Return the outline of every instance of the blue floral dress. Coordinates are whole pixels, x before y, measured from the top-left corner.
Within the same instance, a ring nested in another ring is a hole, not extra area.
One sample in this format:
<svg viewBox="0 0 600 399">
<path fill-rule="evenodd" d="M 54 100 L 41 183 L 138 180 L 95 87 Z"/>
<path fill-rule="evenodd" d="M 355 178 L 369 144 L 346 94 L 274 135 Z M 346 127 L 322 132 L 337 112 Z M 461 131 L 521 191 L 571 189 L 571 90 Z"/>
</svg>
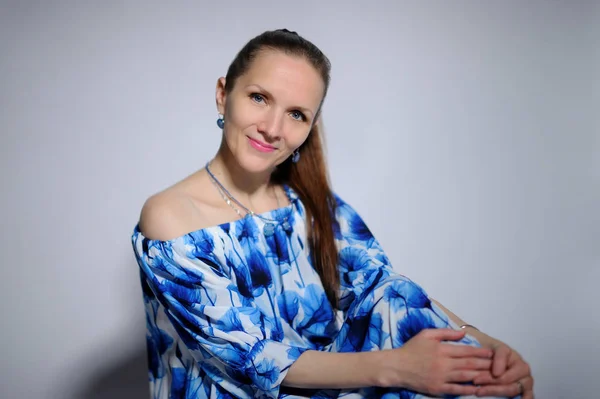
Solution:
<svg viewBox="0 0 600 399">
<path fill-rule="evenodd" d="M 381 398 L 424 398 L 421 394 L 402 389 L 367 388 L 350 390 L 312 390 L 290 389 L 280 385 L 290 367 L 305 350 L 341 352 L 371 351 L 399 347 L 424 328 L 443 327 L 457 328 L 418 285 L 393 270 L 386 255 L 361 218 L 352 208 L 338 197 L 336 240 L 339 247 L 339 270 L 341 278 L 340 309 L 334 310 L 329 304 L 319 277 L 312 264 L 306 241 L 305 208 L 293 190 L 285 186 L 291 205 L 266 213 L 195 231 L 167 241 L 149 239 L 143 236 L 137 224 L 133 232 L 132 243 L 140 270 L 147 321 L 147 343 L 151 398 Z M 464 337 L 463 344 L 478 345 L 471 337 Z"/>
</svg>

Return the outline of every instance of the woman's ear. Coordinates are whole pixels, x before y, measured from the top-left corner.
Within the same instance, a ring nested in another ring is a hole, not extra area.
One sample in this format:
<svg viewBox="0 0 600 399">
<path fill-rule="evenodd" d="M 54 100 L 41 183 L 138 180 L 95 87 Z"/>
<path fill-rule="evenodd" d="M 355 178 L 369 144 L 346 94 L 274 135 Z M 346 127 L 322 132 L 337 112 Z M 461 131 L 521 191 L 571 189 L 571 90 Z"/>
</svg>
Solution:
<svg viewBox="0 0 600 399">
<path fill-rule="evenodd" d="M 218 112 L 219 113 L 223 115 L 225 114 L 226 97 L 226 93 L 225 88 L 226 81 L 225 77 L 220 77 L 217 82 L 216 89 L 216 104 Z"/>
</svg>

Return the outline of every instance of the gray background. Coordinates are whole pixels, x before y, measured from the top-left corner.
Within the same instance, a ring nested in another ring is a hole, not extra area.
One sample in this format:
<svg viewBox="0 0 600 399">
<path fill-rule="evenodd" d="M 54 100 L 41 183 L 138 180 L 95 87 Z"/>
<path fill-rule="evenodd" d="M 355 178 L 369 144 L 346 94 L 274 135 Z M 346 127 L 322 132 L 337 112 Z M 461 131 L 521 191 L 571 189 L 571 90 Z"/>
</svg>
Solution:
<svg viewBox="0 0 600 399">
<path fill-rule="evenodd" d="M 424 286 L 429 293 L 472 324 L 514 346 L 531 363 L 537 383 L 537 398 L 597 398 L 600 394 L 600 322 L 598 282 L 600 277 L 600 212 L 599 61 L 600 11 L 597 1 L 413 2 L 332 2 L 236 1 L 167 3 L 122 1 L 90 2 L 13 2 L 0 6 L 0 224 L 1 398 L 146 398 L 145 319 L 137 272 L 129 237 L 146 197 L 203 166 L 216 150 L 221 136 L 215 122 L 214 87 L 236 53 L 249 38 L 267 29 L 287 27 L 314 41 L 333 61 L 333 82 L 324 110 L 330 167 L 335 190 L 358 209 L 388 252 L 396 269 Z"/>
</svg>

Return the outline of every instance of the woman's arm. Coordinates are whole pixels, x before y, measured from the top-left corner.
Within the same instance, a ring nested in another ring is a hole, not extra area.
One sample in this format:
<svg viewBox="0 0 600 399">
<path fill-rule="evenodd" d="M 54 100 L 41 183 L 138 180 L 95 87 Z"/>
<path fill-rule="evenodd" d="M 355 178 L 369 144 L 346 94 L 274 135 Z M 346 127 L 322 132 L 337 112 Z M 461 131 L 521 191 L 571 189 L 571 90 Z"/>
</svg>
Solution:
<svg viewBox="0 0 600 399">
<path fill-rule="evenodd" d="M 477 386 L 463 384 L 472 380 L 490 367 L 492 353 L 490 349 L 444 343 L 441 341 L 456 341 L 464 338 L 465 332 L 448 329 L 431 329 L 422 331 L 399 348 L 371 352 L 335 353 L 307 350 L 293 363 L 281 385 L 299 388 L 318 389 L 349 389 L 367 387 L 381 387 L 404 388 L 428 394 L 439 395 L 475 395 Z"/>
<path fill-rule="evenodd" d="M 482 346 L 487 348 L 494 349 L 503 343 L 502 342 L 492 337 L 469 325 L 469 326 L 465 328 L 469 334 L 476 338 L 481 344 Z M 468 324 L 440 303 L 434 299 L 430 298 L 431 301 L 439 307 L 447 314 L 449 318 L 459 326 Z"/>
<path fill-rule="evenodd" d="M 441 383 L 453 382 L 452 388 L 456 388 L 457 377 L 452 367 L 462 367 L 465 372 L 461 378 L 477 369 L 474 365 L 481 365 L 481 359 L 459 359 L 456 363 L 442 357 L 445 346 L 461 346 L 442 343 L 423 345 L 422 337 L 437 334 L 437 330 L 423 330 L 398 349 L 389 350 L 389 352 L 399 351 L 395 356 L 386 356 L 386 359 L 392 359 L 385 368 L 381 366 L 366 370 L 360 375 L 354 374 L 352 370 L 346 370 L 352 381 L 365 382 L 359 378 L 370 380 L 376 378 L 381 386 L 392 386 L 409 388 L 421 392 L 434 393 L 432 387 L 442 394 L 453 394 L 439 388 Z M 385 253 L 362 219 L 355 210 L 341 199 L 336 197 L 338 206 L 335 212 L 340 223 L 335 237 L 340 249 L 340 304 L 342 309 L 347 310 L 353 302 L 363 296 L 364 291 L 380 280 L 395 273 Z M 498 396 L 516 396 L 523 389 L 523 399 L 532 399 L 532 389 L 533 383 L 528 365 L 523 361 L 518 354 L 500 341 L 472 328 L 460 329 L 462 336 L 468 331 L 491 355 L 492 361 L 487 360 L 487 367 L 473 378 L 461 381 L 487 385 L 478 389 L 476 393 L 489 395 L 494 392 Z M 446 314 L 448 318 L 458 325 L 464 325 L 465 322 L 436 301 L 430 299 L 433 305 Z M 417 352 L 410 348 L 431 348 L 429 352 Z M 330 368 L 343 367 L 335 361 L 331 361 Z M 310 378 L 298 384 L 313 383 Z M 442 381 L 434 379 L 439 375 L 443 376 Z M 291 378 L 287 382 L 296 384 L 295 379 Z M 312 368 L 316 372 L 323 372 L 318 368 Z M 365 373 L 375 372 L 375 377 Z M 455 393 L 465 395 L 471 395 L 474 393 Z M 436 355 L 430 359 L 426 356 L 432 354 Z M 343 380 L 335 380 L 343 386 Z M 295 377 L 292 364 L 292 377 Z"/>
<path fill-rule="evenodd" d="M 503 342 L 492 337 L 472 327 L 465 327 L 471 335 L 477 339 L 483 347 L 491 349 L 494 352 L 492 364 L 488 372 L 482 374 L 473 380 L 473 383 L 481 386 L 477 391 L 477 396 L 509 396 L 522 395 L 522 399 L 533 399 L 533 390 L 534 382 L 529 364 L 523 360 L 519 354 Z M 465 322 L 438 302 L 430 298 L 432 302 L 445 312 L 457 325 L 465 325 Z"/>
<path fill-rule="evenodd" d="M 336 353 L 310 350 L 303 353 L 290 368 L 282 384 L 291 387 L 313 389 L 346 389 L 359 388 L 379 385 L 377 378 L 377 370 L 381 363 L 381 352 L 368 352 Z"/>
</svg>

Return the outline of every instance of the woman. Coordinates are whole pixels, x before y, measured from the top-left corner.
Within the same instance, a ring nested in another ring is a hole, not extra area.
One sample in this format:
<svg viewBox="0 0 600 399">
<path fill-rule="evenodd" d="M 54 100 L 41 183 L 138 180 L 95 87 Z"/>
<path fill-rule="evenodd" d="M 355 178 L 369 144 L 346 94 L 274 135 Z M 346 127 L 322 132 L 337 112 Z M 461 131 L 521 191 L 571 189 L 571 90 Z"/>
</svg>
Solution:
<svg viewBox="0 0 600 399">
<path fill-rule="evenodd" d="M 330 63 L 318 48 L 292 31 L 280 30 L 263 33 L 250 41 L 237 55 L 225 76 L 217 80 L 216 101 L 223 138 L 216 156 L 203 168 L 147 200 L 131 238 L 141 273 L 147 316 L 151 395 L 156 398 L 284 397 L 421 398 L 435 396 L 492 396 L 533 398 L 533 382 L 528 365 L 509 347 L 469 326 L 434 300 L 409 279 L 395 272 L 381 247 L 356 212 L 330 189 L 321 143 L 320 112 L 329 84 Z"/>
</svg>

